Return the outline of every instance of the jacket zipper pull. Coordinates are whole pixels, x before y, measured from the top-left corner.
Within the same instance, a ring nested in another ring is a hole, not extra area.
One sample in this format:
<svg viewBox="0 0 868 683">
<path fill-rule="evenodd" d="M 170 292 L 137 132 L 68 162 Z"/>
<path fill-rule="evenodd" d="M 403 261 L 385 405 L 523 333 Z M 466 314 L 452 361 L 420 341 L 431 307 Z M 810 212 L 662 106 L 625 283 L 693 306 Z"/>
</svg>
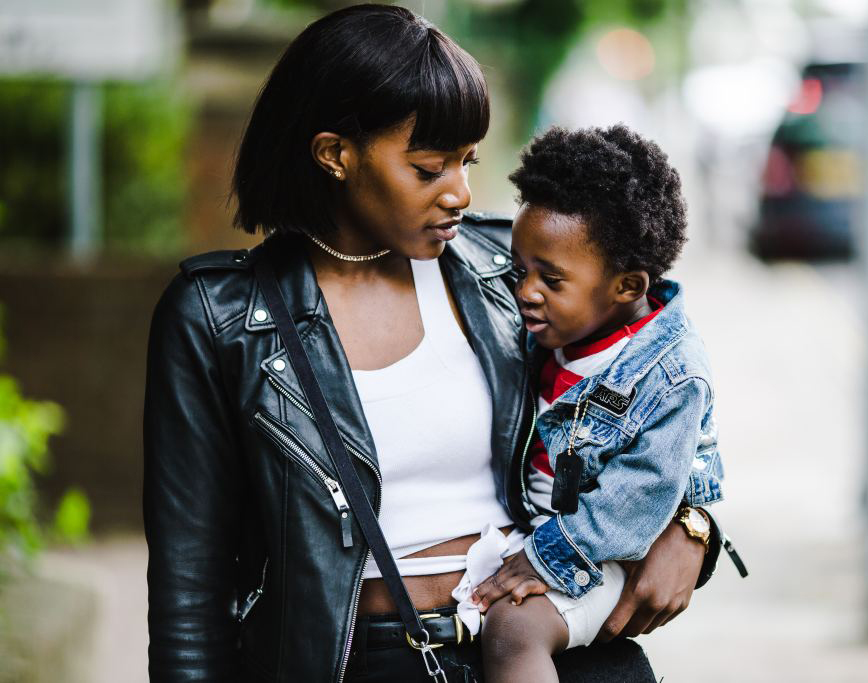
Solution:
<svg viewBox="0 0 868 683">
<path fill-rule="evenodd" d="M 327 483 L 332 497 L 339 514 L 341 532 L 342 544 L 344 548 L 349 548 L 353 546 L 351 510 L 341 488 L 336 481 L 329 479 Z"/>
</svg>

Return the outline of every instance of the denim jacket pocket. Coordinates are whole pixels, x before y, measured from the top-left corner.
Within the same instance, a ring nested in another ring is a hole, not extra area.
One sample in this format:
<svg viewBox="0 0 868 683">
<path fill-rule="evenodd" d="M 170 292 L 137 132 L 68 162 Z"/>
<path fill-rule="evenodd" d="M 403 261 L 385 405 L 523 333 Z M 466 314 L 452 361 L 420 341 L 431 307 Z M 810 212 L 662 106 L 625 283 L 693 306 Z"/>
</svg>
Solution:
<svg viewBox="0 0 868 683">
<path fill-rule="evenodd" d="M 621 430 L 608 423 L 588 413 L 576 427 L 573 450 L 581 459 L 583 464 L 580 488 L 584 489 L 599 471 L 601 464 L 601 455 L 611 450 L 618 441 L 617 437 Z M 564 454 L 568 451 L 570 438 L 572 430 L 572 420 L 563 422 L 551 444 L 553 453 Z M 556 465 L 556 461 L 551 464 Z"/>
</svg>

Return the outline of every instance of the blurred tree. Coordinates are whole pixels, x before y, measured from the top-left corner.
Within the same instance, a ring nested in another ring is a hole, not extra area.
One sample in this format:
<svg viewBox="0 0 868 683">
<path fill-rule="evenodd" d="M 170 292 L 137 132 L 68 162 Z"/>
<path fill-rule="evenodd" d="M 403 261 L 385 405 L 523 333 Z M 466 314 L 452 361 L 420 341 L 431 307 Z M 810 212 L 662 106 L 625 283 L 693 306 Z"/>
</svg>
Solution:
<svg viewBox="0 0 868 683">
<path fill-rule="evenodd" d="M 173 254 L 183 247 L 182 213 L 185 193 L 184 148 L 190 120 L 190 109 L 176 84 L 163 81 L 144 84 L 107 84 L 105 88 L 104 134 L 103 143 L 105 243 L 108 248 Z M 69 86 L 56 81 L 0 80 L 0 212 L 0 243 L 62 246 L 68 234 L 66 156 Z"/>
<path fill-rule="evenodd" d="M 687 0 L 547 0 L 446 0 L 446 13 L 443 28 L 488 68 L 502 74 L 501 80 L 507 85 L 514 122 L 512 133 L 516 141 L 524 142 L 533 131 L 546 85 L 582 34 L 593 26 L 608 23 L 624 25 L 639 28 L 671 15 L 684 15 Z M 338 0 L 258 0 L 264 4 L 286 6 L 307 5 L 325 12 L 357 3 Z"/>
<path fill-rule="evenodd" d="M 23 398 L 14 379 L 6 374 L 0 374 L 0 579 L 38 549 L 46 532 L 37 521 L 37 499 L 32 476 L 34 472 L 44 472 L 48 464 L 48 438 L 61 431 L 63 423 L 63 411 L 57 404 L 46 401 L 34 401 Z M 46 533 L 63 541 L 78 541 L 86 535 L 90 511 L 88 500 L 81 491 L 71 490 L 62 498 L 53 527 Z M 0 340 L 0 357 L 3 346 Z"/>
</svg>

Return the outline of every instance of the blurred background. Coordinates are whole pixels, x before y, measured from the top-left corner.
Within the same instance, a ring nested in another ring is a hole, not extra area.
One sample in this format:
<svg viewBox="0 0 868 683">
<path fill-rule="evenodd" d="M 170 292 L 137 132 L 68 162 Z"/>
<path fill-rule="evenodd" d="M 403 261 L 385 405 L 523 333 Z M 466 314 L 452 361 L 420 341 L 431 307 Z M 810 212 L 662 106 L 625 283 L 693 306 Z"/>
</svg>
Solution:
<svg viewBox="0 0 868 683">
<path fill-rule="evenodd" d="M 410 0 L 403 3 L 442 27 L 482 63 L 493 93 L 493 123 L 472 176 L 473 208 L 514 213 L 513 193 L 506 179 L 529 137 L 553 123 L 574 127 L 624 122 L 660 142 L 682 174 L 690 213 L 690 243 L 673 276 L 685 282 L 689 312 L 703 334 L 716 372 L 716 407 L 728 477 L 719 516 L 752 573 L 742 581 L 724 556 L 713 581 L 695 595 L 688 613 L 641 641 L 665 682 L 784 681 L 868 681 L 868 624 L 865 484 L 868 459 L 865 344 L 868 213 L 868 1 L 848 0 Z M 154 303 L 184 256 L 202 251 L 250 246 L 257 241 L 232 229 L 228 191 L 233 153 L 258 90 L 283 48 L 309 21 L 346 3 L 335 0 L 0 0 L 0 602 L 0 681 L 146 682 L 146 552 L 141 525 L 141 415 L 147 331 Z"/>
</svg>

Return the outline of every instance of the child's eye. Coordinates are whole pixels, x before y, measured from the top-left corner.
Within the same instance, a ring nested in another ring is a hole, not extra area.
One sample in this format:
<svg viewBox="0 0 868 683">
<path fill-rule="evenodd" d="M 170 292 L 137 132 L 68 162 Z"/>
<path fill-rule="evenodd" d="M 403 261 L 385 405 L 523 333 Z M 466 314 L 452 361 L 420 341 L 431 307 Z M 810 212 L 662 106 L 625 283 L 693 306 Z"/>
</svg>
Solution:
<svg viewBox="0 0 868 683">
<path fill-rule="evenodd" d="M 554 287 L 558 285 L 562 281 L 558 278 L 548 276 L 542 276 L 542 279 L 546 285 L 550 287 Z"/>
</svg>

